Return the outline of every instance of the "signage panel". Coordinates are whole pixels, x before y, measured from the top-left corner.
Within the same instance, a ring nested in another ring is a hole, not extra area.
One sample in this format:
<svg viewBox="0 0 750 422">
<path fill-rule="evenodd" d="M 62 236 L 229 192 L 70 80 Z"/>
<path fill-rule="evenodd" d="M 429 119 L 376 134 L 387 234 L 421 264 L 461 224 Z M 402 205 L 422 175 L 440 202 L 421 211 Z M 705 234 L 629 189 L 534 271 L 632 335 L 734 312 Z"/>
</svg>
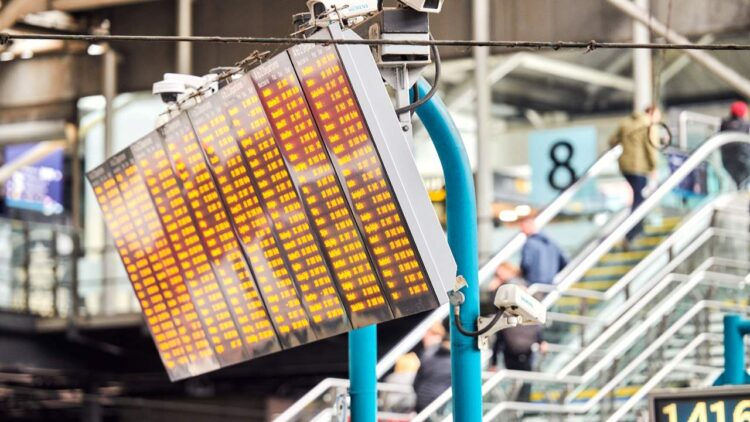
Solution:
<svg viewBox="0 0 750 422">
<path fill-rule="evenodd" d="M 448 300 L 445 292 L 456 276 L 456 266 L 419 176 L 370 52 L 365 48 L 322 46 L 298 46 L 265 62 L 138 141 L 88 174 L 170 378 L 180 379 L 373 324 L 435 308 Z"/>
<path fill-rule="evenodd" d="M 717 422 L 750 420 L 750 386 L 730 386 L 693 389 L 672 389 L 657 391 L 649 396 L 651 416 L 650 420 L 657 422 L 681 422 L 696 421 Z"/>
</svg>

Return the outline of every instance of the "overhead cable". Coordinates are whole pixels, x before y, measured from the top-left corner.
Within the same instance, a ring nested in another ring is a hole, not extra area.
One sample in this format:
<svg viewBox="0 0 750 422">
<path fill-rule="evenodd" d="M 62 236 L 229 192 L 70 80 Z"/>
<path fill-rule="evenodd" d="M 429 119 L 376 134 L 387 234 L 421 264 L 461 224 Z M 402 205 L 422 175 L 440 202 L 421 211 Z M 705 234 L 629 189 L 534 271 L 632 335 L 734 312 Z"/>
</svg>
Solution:
<svg viewBox="0 0 750 422">
<path fill-rule="evenodd" d="M 512 41 L 492 40 L 488 41 L 435 39 L 413 40 L 355 39 L 338 39 L 334 40 L 306 38 L 278 37 L 234 37 L 212 36 L 172 36 L 59 34 L 0 33 L 0 45 L 16 40 L 50 40 L 100 42 L 192 42 L 236 44 L 308 44 L 367 45 L 371 46 L 382 45 L 429 46 L 448 47 L 486 47 L 516 49 L 536 49 L 567 50 L 583 49 L 587 51 L 602 49 L 641 49 L 664 50 L 702 50 L 725 51 L 750 51 L 750 44 L 725 43 L 719 44 L 638 43 L 626 42 L 601 42 L 594 40 L 585 42 L 577 41 Z"/>
</svg>

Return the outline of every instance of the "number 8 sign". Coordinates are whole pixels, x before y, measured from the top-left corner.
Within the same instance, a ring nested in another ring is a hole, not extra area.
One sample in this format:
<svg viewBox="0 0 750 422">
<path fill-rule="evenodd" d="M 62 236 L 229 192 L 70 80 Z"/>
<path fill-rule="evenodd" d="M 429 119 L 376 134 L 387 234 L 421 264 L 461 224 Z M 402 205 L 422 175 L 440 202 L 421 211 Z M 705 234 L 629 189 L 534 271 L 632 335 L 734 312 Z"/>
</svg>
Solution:
<svg viewBox="0 0 750 422">
<path fill-rule="evenodd" d="M 596 160 L 597 152 L 597 133 L 595 127 L 574 127 L 531 132 L 529 136 L 529 161 L 531 166 L 532 202 L 540 206 L 550 202 L 558 195 L 573 184 Z M 593 186 L 584 189 L 577 197 L 584 200 L 593 193 Z"/>
</svg>

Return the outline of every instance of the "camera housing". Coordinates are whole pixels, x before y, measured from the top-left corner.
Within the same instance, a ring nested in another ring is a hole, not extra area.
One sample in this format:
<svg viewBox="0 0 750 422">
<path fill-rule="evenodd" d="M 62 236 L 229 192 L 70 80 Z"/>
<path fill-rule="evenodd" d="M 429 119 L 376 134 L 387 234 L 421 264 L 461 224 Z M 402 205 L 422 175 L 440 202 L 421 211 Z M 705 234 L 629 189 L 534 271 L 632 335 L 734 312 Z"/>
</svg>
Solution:
<svg viewBox="0 0 750 422">
<path fill-rule="evenodd" d="M 498 287 L 493 304 L 499 309 L 504 309 L 506 314 L 517 317 L 520 325 L 529 325 L 544 324 L 546 321 L 546 308 L 536 299 L 525 291 L 523 287 L 516 285 L 506 284 Z"/>
<path fill-rule="evenodd" d="M 179 96 L 185 93 L 187 89 L 183 83 L 174 81 L 162 80 L 164 81 L 155 82 L 152 87 L 152 93 L 155 95 L 159 95 L 162 100 L 165 104 L 177 103 Z"/>
<path fill-rule="evenodd" d="M 431 13 L 440 13 L 442 9 L 443 3 L 444 0 L 398 0 L 403 4 L 411 8 L 420 12 Z"/>
</svg>

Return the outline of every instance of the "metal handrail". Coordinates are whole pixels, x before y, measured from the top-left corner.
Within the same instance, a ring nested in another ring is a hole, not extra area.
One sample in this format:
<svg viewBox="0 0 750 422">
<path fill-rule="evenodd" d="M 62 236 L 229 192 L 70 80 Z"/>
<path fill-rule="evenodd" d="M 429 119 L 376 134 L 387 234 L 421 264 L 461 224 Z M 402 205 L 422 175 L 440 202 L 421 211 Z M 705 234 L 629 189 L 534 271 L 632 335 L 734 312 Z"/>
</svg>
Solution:
<svg viewBox="0 0 750 422">
<path fill-rule="evenodd" d="M 587 182 L 597 176 L 617 159 L 622 153 L 622 146 L 618 145 L 605 153 L 572 185 L 546 206 L 535 218 L 535 226 L 542 228 L 558 215 Z M 419 324 L 413 329 L 395 346 L 379 360 L 376 370 L 377 378 L 381 377 L 391 369 L 399 357 L 413 349 L 419 342 L 430 327 L 435 323 L 448 317 L 449 307 L 444 305 L 431 313 Z M 520 230 L 501 248 L 499 252 L 484 264 L 479 270 L 479 278 L 480 285 L 484 284 L 491 278 L 499 264 L 509 259 L 522 247 L 526 237 Z"/>
<path fill-rule="evenodd" d="M 600 174 L 622 154 L 622 146 L 618 145 L 601 155 L 593 165 L 589 167 L 583 175 L 544 208 L 535 218 L 535 226 L 542 228 L 558 215 L 587 182 Z M 435 323 L 448 317 L 449 308 L 447 304 L 436 309 L 428 315 L 415 327 L 395 346 L 379 360 L 376 369 L 376 375 L 379 379 L 386 374 L 395 364 L 398 358 L 412 350 L 419 342 L 430 327 Z M 499 252 L 484 264 L 479 270 L 479 279 L 480 285 L 485 283 L 490 279 L 499 263 L 506 261 L 522 247 L 526 237 L 520 230 L 501 248 Z M 278 422 L 289 422 L 303 409 L 327 391 L 328 387 L 323 386 L 328 379 L 322 381 L 285 411 L 273 421 Z"/>
<path fill-rule="evenodd" d="M 559 274 L 558 279 L 562 274 L 563 280 L 558 284 L 553 286 L 543 302 L 549 310 L 554 303 L 566 290 L 605 254 L 599 252 L 603 245 L 607 245 L 607 250 L 639 221 L 691 171 L 709 155 L 721 146 L 733 142 L 741 142 L 750 143 L 750 136 L 738 133 L 724 133 L 711 138 L 702 146 L 650 196 L 644 204 L 628 217 L 591 251 L 585 251 L 580 262 L 571 262 L 565 270 Z M 637 275 L 650 266 L 666 251 L 670 250 L 680 239 L 684 237 L 683 228 L 692 228 L 696 222 L 706 218 L 718 209 L 717 202 L 723 205 L 729 197 L 724 197 L 716 200 L 704 207 L 680 226 L 670 238 L 670 242 L 662 248 L 658 248 L 638 265 L 627 274 L 626 279 L 613 285 L 602 297 L 608 299 L 621 291 L 629 283 L 636 279 Z M 715 233 L 714 228 L 702 233 L 697 242 L 692 242 L 680 257 L 684 259 Z M 575 365 L 567 365 L 565 370 L 560 372 L 558 376 L 566 376 L 576 366 L 592 353 L 595 348 L 591 347 L 575 355 L 574 360 L 578 360 Z M 437 402 L 452 397 L 449 390 L 434 401 Z M 602 336 L 596 339 L 597 347 L 603 343 Z M 530 287 L 530 292 L 534 292 L 538 284 Z M 439 408 L 445 402 L 438 404 L 435 409 Z M 432 407 L 428 406 L 420 415 Z M 626 306 L 619 309 L 627 310 Z M 628 321 L 621 321 L 623 325 Z M 599 255 L 592 258 L 595 253 Z"/>
<path fill-rule="evenodd" d="M 693 121 L 705 124 L 708 126 L 715 126 L 715 131 L 718 131 L 721 125 L 721 118 L 687 110 L 683 110 L 679 115 L 678 119 L 679 123 L 679 147 L 684 150 L 688 150 L 688 133 L 687 129 L 689 121 Z"/>
<path fill-rule="evenodd" d="M 620 383 L 633 372 L 640 365 L 644 362 L 665 343 L 674 338 L 675 334 L 686 325 L 700 312 L 706 309 L 710 309 L 723 311 L 740 312 L 746 314 L 750 313 L 750 307 L 738 305 L 725 304 L 720 302 L 708 300 L 701 300 L 694 305 L 655 340 L 649 344 L 646 348 L 604 386 L 598 390 L 596 394 L 583 404 L 568 404 L 560 405 L 560 408 L 564 408 L 567 410 L 561 411 L 537 409 L 542 412 L 561 413 L 585 413 L 591 410 L 599 401 L 605 397 Z M 486 414 L 483 420 L 491 420 L 499 414 L 495 409 L 504 403 L 501 403 Z M 720 339 L 720 335 L 708 333 L 709 335 L 716 336 Z M 420 420 L 415 417 L 414 422 Z M 621 350 L 620 353 L 624 352 L 626 350 Z M 611 359 L 608 363 L 613 363 Z"/>
<path fill-rule="evenodd" d="M 548 309 L 561 295 L 562 291 L 567 290 L 610 249 L 622 237 L 650 211 L 675 187 L 707 157 L 723 145 L 735 142 L 750 143 L 750 136 L 742 133 L 722 133 L 709 139 L 688 158 L 685 163 L 663 182 L 657 190 L 595 247 L 591 252 L 587 252 L 581 262 L 571 262 L 556 278 L 555 288 L 545 298 L 543 303 Z M 395 363 L 398 358 L 412 349 L 420 340 L 423 334 L 431 325 L 448 317 L 449 309 L 448 305 L 443 305 L 429 315 L 379 361 L 376 371 L 378 377 L 383 376 Z M 524 234 L 516 234 L 501 250 L 498 254 L 487 262 L 479 271 L 479 280 L 481 284 L 492 275 L 497 265 L 512 256 L 523 244 Z M 575 193 L 566 196 L 562 194 L 539 214 L 535 221 L 540 228 L 560 211 Z M 595 169 L 598 173 L 606 166 L 602 163 L 622 154 L 621 148 L 616 147 L 603 155 L 589 170 Z M 283 422 L 291 420 L 295 413 L 284 412 L 276 421 Z M 565 192 L 580 188 L 585 181 L 583 177 Z M 544 213 L 550 208 L 549 217 Z M 312 402 L 314 397 L 302 407 Z M 550 218 L 545 223 L 544 218 Z M 588 170 L 585 176 L 590 174 Z"/>
<path fill-rule="evenodd" d="M 654 324 L 667 312 L 676 305 L 680 299 L 690 293 L 695 286 L 704 281 L 709 276 L 720 279 L 724 278 L 734 285 L 743 281 L 742 277 L 710 272 L 706 270 L 717 263 L 736 265 L 743 268 L 750 268 L 750 264 L 743 261 L 734 261 L 721 258 L 709 257 L 688 277 L 683 275 L 671 274 L 661 279 L 657 285 L 651 287 L 653 291 L 660 291 L 673 282 L 678 282 L 682 285 L 677 289 L 658 307 L 649 311 L 649 317 L 634 329 L 635 335 L 628 334 L 623 341 L 619 341 L 601 358 L 597 364 L 581 376 L 570 378 L 571 369 L 564 373 L 562 371 L 546 376 L 566 383 L 571 380 L 578 380 L 582 383 L 588 381 L 601 371 L 604 365 L 599 364 L 612 362 L 621 352 L 637 341 L 644 332 Z M 416 416 L 414 422 L 424 421 L 431 414 L 439 409 L 453 396 L 449 388 Z M 483 384 L 483 397 L 507 377 L 506 372 L 499 371 Z M 653 297 L 646 297 L 633 307 L 634 311 L 624 319 L 629 319 L 650 303 Z M 609 329 L 602 334 L 608 338 L 622 326 L 618 325 Z M 588 348 L 576 353 L 576 356 L 585 353 L 588 357 L 597 350 Z"/>
<path fill-rule="evenodd" d="M 619 158 L 622 153 L 623 149 L 621 145 L 617 145 L 606 152 L 578 179 L 567 189 L 561 193 L 551 202 L 536 216 L 534 220 L 536 227 L 544 227 L 556 217 L 583 187 L 587 182 L 597 176 L 610 165 Z M 503 247 L 498 253 L 485 263 L 479 273 L 480 282 L 491 277 L 495 270 L 501 263 L 510 259 L 523 245 L 526 239 L 526 235 L 519 230 Z"/>
<path fill-rule="evenodd" d="M 291 411 L 293 416 L 304 410 L 304 408 L 316 398 L 332 388 L 348 389 L 350 380 L 337 378 L 326 378 L 320 382 L 281 414 L 273 421 L 279 421 L 286 413 Z M 377 391 L 399 393 L 413 393 L 413 387 L 409 385 L 389 383 L 377 383 Z"/>
<path fill-rule="evenodd" d="M 603 312 L 604 318 L 602 323 L 609 328 L 601 333 L 566 365 L 558 372 L 562 375 L 569 374 L 579 365 L 587 359 L 592 353 L 609 340 L 620 328 L 624 326 L 642 310 L 669 283 L 665 282 L 663 284 L 651 285 L 644 285 L 642 289 L 630 298 L 616 311 L 611 313 Z M 743 233 L 736 233 L 719 229 L 711 228 L 703 233 L 664 268 L 662 272 L 654 277 L 654 279 L 661 280 L 673 279 L 679 281 L 678 276 L 671 273 L 709 240 L 718 234 L 727 237 L 738 238 L 750 242 L 750 235 Z M 720 262 L 727 262 L 723 259 L 711 257 L 694 271 L 703 271 Z M 750 264 L 739 261 L 732 264 L 740 264 L 750 269 Z"/>
<path fill-rule="evenodd" d="M 619 241 L 651 211 L 655 208 L 663 198 L 667 195 L 687 176 L 694 170 L 707 158 L 721 147 L 731 143 L 743 143 L 750 144 L 750 135 L 738 132 L 727 132 L 711 137 L 692 153 L 682 166 L 677 169 L 637 208 L 616 228 L 607 236 L 603 239 L 579 262 L 572 262 L 555 277 L 555 289 L 546 296 L 542 303 L 549 309 L 560 296 L 560 292 L 568 289 L 576 282 L 606 254 Z"/>
<path fill-rule="evenodd" d="M 702 233 L 698 238 L 692 241 L 688 247 L 672 259 L 662 272 L 654 278 L 660 280 L 656 285 L 645 286 L 628 299 L 615 313 L 602 313 L 605 319 L 601 321 L 589 323 L 589 327 L 594 324 L 608 326 L 606 330 L 596 337 L 593 342 L 575 354 L 572 361 L 563 369 L 557 372 L 555 376 L 560 379 L 565 378 L 574 369 L 587 358 L 599 351 L 599 347 L 608 340 L 621 328 L 648 305 L 654 297 L 671 283 L 676 282 L 684 283 L 694 280 L 695 276 L 701 273 L 708 274 L 707 270 L 714 265 L 721 264 L 746 268 L 750 268 L 750 263 L 714 257 L 709 257 L 694 270 L 691 277 L 671 273 L 710 239 L 716 236 L 722 236 L 740 239 L 750 242 L 750 235 L 714 228 L 710 228 Z M 422 412 L 432 408 L 436 410 L 451 398 L 452 394 L 448 389 Z M 501 381 L 502 373 L 497 373 L 486 383 L 493 387 Z M 677 230 L 672 237 L 679 236 L 682 230 Z M 683 289 L 683 296 L 691 289 Z M 556 319 L 554 312 L 549 320 Z M 724 208 L 712 208 L 713 212 Z M 697 215 L 702 215 L 703 211 L 698 211 Z M 614 320 L 615 324 L 610 326 Z"/>
<path fill-rule="evenodd" d="M 565 414 L 578 413 L 588 413 L 601 399 L 600 393 L 582 404 L 553 404 L 522 402 L 503 402 L 499 403 L 485 414 L 483 418 L 483 422 L 489 422 L 495 420 L 503 412 L 507 410 L 514 410 L 528 412 Z M 716 342 L 721 342 L 721 335 L 713 333 L 702 333 L 697 336 L 676 355 L 671 360 L 663 369 L 669 369 L 670 372 L 674 370 L 679 362 L 683 360 L 692 352 L 704 343 L 709 341 Z M 658 374 L 660 378 L 652 377 L 658 383 L 669 373 L 661 370 Z M 744 308 L 746 313 L 750 308 Z M 605 394 L 609 394 L 608 390 Z"/>
</svg>

